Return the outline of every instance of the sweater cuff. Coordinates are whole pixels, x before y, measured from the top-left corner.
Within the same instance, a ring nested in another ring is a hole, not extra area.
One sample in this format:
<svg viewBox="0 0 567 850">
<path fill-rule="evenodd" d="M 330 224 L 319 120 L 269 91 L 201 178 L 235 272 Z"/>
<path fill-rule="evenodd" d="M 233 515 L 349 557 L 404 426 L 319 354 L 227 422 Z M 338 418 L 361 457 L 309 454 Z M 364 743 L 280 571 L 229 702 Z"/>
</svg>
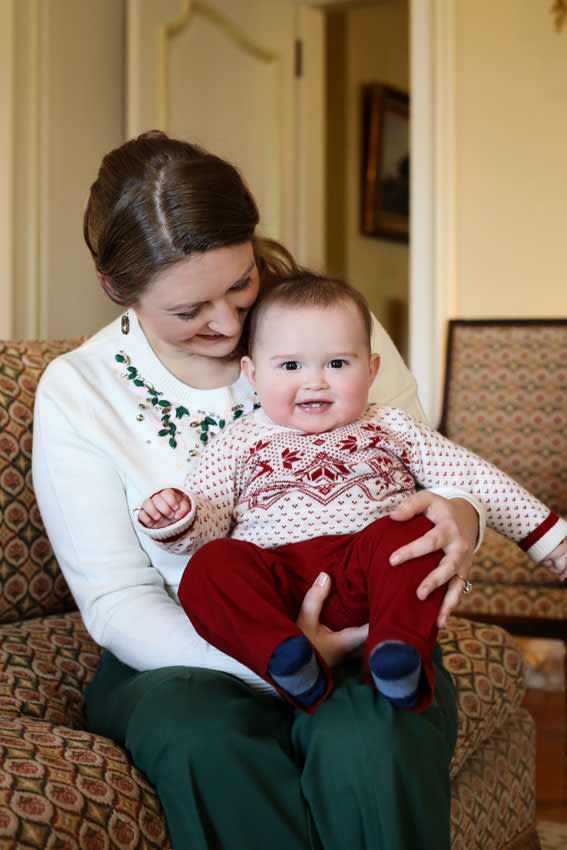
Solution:
<svg viewBox="0 0 567 850">
<path fill-rule="evenodd" d="M 189 500 L 190 506 L 188 513 L 175 522 L 161 528 L 150 528 L 145 526 L 139 521 L 137 508 L 134 512 L 134 524 L 136 529 L 145 535 L 158 542 L 170 542 L 182 536 L 190 530 L 195 520 L 196 512 L 196 507 L 195 500 L 191 498 L 189 494 L 178 488 L 173 488 L 184 496 Z"/>
<path fill-rule="evenodd" d="M 543 530 L 543 534 L 533 543 L 527 548 L 522 546 L 525 550 L 527 555 L 535 561 L 540 562 L 546 559 L 551 553 L 567 536 L 567 521 L 559 517 L 555 517 L 556 521 L 549 527 Z"/>
<path fill-rule="evenodd" d="M 486 528 L 487 520 L 487 512 L 485 504 L 479 499 L 471 493 L 452 487 L 446 486 L 430 487 L 428 490 L 447 499 L 454 499 L 459 498 L 468 502 L 476 510 L 478 517 L 478 531 L 476 544 L 474 548 L 474 553 L 478 550 L 483 540 Z"/>
</svg>

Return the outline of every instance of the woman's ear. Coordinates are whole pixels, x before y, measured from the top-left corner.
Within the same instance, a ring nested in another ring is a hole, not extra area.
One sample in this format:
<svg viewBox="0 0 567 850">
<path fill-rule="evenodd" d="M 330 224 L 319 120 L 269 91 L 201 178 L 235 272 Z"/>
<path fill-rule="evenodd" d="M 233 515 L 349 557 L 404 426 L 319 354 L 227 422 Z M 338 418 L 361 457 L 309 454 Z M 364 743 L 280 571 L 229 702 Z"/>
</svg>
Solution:
<svg viewBox="0 0 567 850">
<path fill-rule="evenodd" d="M 98 271 L 96 273 L 99 280 L 103 289 L 109 298 L 115 303 L 121 306 L 124 306 L 123 301 L 118 294 L 111 283 Z"/>
<path fill-rule="evenodd" d="M 375 353 L 371 354 L 369 366 L 370 366 L 369 373 L 369 386 L 371 386 L 378 372 L 380 364 L 380 355 Z"/>
<path fill-rule="evenodd" d="M 249 356 L 245 356 L 241 358 L 241 368 L 243 373 L 245 377 L 253 388 L 255 388 L 255 369 L 254 364 L 252 360 Z"/>
</svg>

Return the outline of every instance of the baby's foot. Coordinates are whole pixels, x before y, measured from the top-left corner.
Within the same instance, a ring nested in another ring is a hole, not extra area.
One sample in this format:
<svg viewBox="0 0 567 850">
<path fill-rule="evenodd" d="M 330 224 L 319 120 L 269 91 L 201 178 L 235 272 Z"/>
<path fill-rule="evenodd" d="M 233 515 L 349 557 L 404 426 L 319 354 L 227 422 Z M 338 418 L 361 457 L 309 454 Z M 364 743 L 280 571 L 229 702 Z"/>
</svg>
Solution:
<svg viewBox="0 0 567 850">
<path fill-rule="evenodd" d="M 317 702 L 324 693 L 327 685 L 325 673 L 321 667 L 311 644 L 304 634 L 298 634 L 284 640 L 275 648 L 268 665 L 268 673 L 278 686 L 287 692 L 298 703 L 307 708 Z"/>
<path fill-rule="evenodd" d="M 372 649 L 369 659 L 369 668 L 376 687 L 392 704 L 400 708 L 407 709 L 413 708 L 417 702 L 422 665 L 421 657 L 413 645 L 394 640 L 380 642 Z"/>
</svg>

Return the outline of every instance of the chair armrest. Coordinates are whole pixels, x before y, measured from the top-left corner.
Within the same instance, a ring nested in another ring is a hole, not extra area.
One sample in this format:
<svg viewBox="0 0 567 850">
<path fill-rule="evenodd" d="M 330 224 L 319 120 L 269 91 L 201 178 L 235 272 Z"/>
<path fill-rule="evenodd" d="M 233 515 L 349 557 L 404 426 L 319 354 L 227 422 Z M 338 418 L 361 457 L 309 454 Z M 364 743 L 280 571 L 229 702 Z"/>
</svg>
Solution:
<svg viewBox="0 0 567 850">
<path fill-rule="evenodd" d="M 25 716 L 78 729 L 84 728 L 84 692 L 95 671 L 101 650 L 89 636 L 77 612 L 60 615 L 52 615 L 11 624 L 0 624 L 0 715 Z"/>
<path fill-rule="evenodd" d="M 444 664 L 455 682 L 459 719 L 459 727 L 457 743 L 451 767 L 452 778 L 456 775 L 464 763 L 493 732 L 503 725 L 521 703 L 526 689 L 527 667 L 518 645 L 511 635 L 499 626 L 488 625 L 456 617 L 450 617 L 446 627 L 440 631 L 439 640 L 442 649 Z"/>
</svg>

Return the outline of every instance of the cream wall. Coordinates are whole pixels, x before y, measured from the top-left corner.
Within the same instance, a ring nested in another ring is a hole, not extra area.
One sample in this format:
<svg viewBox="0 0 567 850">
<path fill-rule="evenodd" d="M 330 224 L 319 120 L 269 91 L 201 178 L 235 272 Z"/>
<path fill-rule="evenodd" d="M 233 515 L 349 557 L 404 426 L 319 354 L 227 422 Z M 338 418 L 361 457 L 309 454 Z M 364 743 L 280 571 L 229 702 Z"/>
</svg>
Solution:
<svg viewBox="0 0 567 850">
<path fill-rule="evenodd" d="M 457 0 L 454 5 L 455 107 L 455 220 L 453 316 L 464 317 L 506 316 L 511 317 L 567 316 L 567 32 L 555 33 L 550 4 L 532 0 Z"/>
<path fill-rule="evenodd" d="M 101 158 L 110 148 L 123 141 L 124 12 L 121 0 L 99 0 L 90 6 L 71 0 L 49 0 L 50 14 L 44 25 L 43 37 L 49 74 L 44 84 L 42 127 L 45 245 L 42 255 L 42 272 L 46 276 L 42 295 L 46 298 L 42 330 L 51 337 L 66 336 L 71 328 L 77 333 L 92 332 L 117 313 L 117 309 L 103 293 L 95 276 L 91 259 L 82 238 L 82 214 L 89 187 L 96 177 Z M 66 216 L 52 215 L 57 207 L 67 210 Z M 57 286 L 60 279 L 69 282 L 66 287 Z"/>
<path fill-rule="evenodd" d="M 116 307 L 102 293 L 82 236 L 82 214 L 89 186 L 95 178 L 100 160 L 106 151 L 123 140 L 124 44 L 124 2 L 120 0 L 97 0 L 96 4 L 73 0 L 0 0 L 0 37 L 10 45 L 10 64 L 2 50 L 0 72 L 8 108 L 3 115 L 3 131 L 11 147 L 2 150 L 1 168 L 8 168 L 13 195 L 8 198 L 9 222 L 0 222 L 0 240 L 11 239 L 10 275 L 0 289 L 3 337 L 59 337 L 92 333 L 116 314 Z"/>
<path fill-rule="evenodd" d="M 334 151 L 331 161 L 338 164 L 337 170 L 344 169 L 344 187 L 334 188 L 335 208 L 328 219 L 331 227 L 328 240 L 329 262 L 333 270 L 343 274 L 365 293 L 375 314 L 392 334 L 403 354 L 407 355 L 407 311 L 409 264 L 408 244 L 364 236 L 360 232 L 361 176 L 361 86 L 370 82 L 382 82 L 409 92 L 409 18 L 408 3 L 403 0 L 383 0 L 377 4 L 358 7 L 329 15 L 330 48 L 327 53 L 331 85 L 341 99 L 340 103 L 333 102 L 333 92 L 329 92 L 330 124 L 330 145 L 336 144 L 342 120 L 344 128 L 339 144 L 344 144 L 344 153 Z M 341 93 L 331 68 L 336 60 L 344 70 L 343 88 Z M 338 35 L 339 24 L 333 25 L 332 18 L 339 13 L 343 29 L 343 45 Z M 333 112 L 338 113 L 333 121 Z"/>
<path fill-rule="evenodd" d="M 435 302 L 435 332 L 425 327 L 426 340 L 418 339 L 412 365 L 422 385 L 439 369 L 439 356 L 427 352 L 427 339 L 440 335 L 449 316 L 532 315 L 567 315 L 564 236 L 567 219 L 567 159 L 564 152 L 567 135 L 567 32 L 556 34 L 549 5 L 533 0 L 520 4 L 511 0 L 418 0 L 412 0 L 412 12 L 425 8 L 435 37 L 442 35 L 442 44 L 432 43 L 431 75 L 425 63 L 419 66 L 435 87 L 440 56 L 447 89 L 433 97 L 433 134 L 424 144 L 437 147 L 437 168 L 425 169 L 435 189 L 426 193 L 433 208 L 418 221 L 411 219 L 415 238 L 440 211 L 445 226 L 431 225 L 431 246 L 412 270 L 412 301 Z M 124 136 L 124 0 L 0 0 L 0 184 L 0 336 L 49 335 L 90 332 L 115 311 L 99 292 L 80 231 L 81 206 L 101 155 Z M 344 169 L 339 235 L 333 237 L 342 271 L 366 291 L 376 311 L 388 325 L 387 299 L 407 290 L 407 246 L 359 235 L 360 169 L 360 83 L 380 78 L 409 89 L 407 59 L 408 23 L 407 0 L 384 0 L 380 4 L 349 8 L 344 34 Z M 414 28 L 413 63 L 424 39 L 424 27 Z M 419 275 L 427 265 L 432 286 Z M 424 146 L 423 135 L 417 141 L 416 156 Z M 418 107 L 414 84 L 412 115 Z M 424 325 L 421 309 L 416 321 Z M 12 191 L 18 199 L 12 210 Z M 434 288 L 443 277 L 441 292 Z"/>
</svg>

